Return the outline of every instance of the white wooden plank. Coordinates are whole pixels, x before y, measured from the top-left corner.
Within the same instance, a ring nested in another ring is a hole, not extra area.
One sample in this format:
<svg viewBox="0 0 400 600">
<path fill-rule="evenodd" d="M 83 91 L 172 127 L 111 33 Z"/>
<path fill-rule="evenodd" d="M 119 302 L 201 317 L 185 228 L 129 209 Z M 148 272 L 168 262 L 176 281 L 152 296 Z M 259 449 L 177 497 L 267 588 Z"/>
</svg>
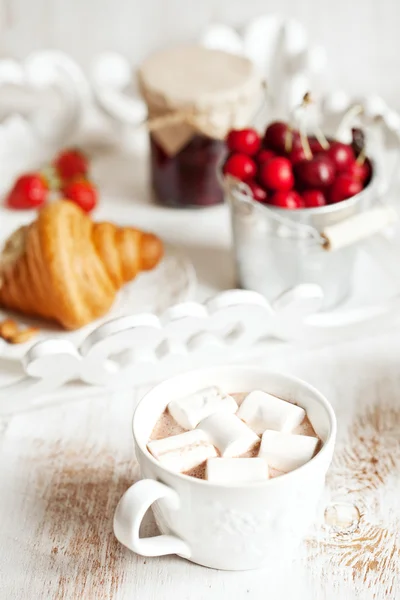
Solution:
<svg viewBox="0 0 400 600">
<path fill-rule="evenodd" d="M 97 397 L 13 417 L 2 435 L 0 454 L 2 482 L 0 534 L 2 583 L 0 590 L 7 599 L 25 598 L 28 589 L 32 598 L 45 598 L 148 599 L 164 597 L 199 599 L 206 597 L 221 599 L 232 597 L 261 598 L 268 588 L 278 600 L 294 593 L 300 598 L 347 598 L 352 599 L 393 598 L 400 585 L 397 503 L 400 489 L 400 453 L 398 441 L 400 432 L 400 412 L 397 399 L 400 381 L 397 362 L 393 359 L 399 351 L 400 339 L 397 332 L 379 336 L 369 343 L 357 341 L 288 358 L 280 367 L 309 380 L 323 390 L 333 402 L 339 418 L 339 441 L 334 467 L 331 472 L 326 503 L 342 501 L 355 505 L 364 515 L 354 533 L 336 532 L 331 527 L 318 525 L 293 566 L 290 579 L 268 570 L 243 573 L 226 573 L 205 569 L 174 557 L 147 559 L 136 556 L 117 544 L 111 530 L 112 514 L 119 497 L 137 475 L 130 430 L 134 399 L 129 393 L 112 398 Z M 153 521 L 149 517 L 143 535 L 155 534 Z M 351 450 L 343 450 L 351 435 Z"/>
</svg>

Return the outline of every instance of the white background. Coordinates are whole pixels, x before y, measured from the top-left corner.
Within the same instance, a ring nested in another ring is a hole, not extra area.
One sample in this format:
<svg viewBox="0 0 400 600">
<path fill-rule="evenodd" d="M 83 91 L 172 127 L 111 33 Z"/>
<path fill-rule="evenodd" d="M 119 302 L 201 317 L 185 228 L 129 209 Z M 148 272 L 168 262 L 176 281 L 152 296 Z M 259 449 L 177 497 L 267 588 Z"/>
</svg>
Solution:
<svg viewBox="0 0 400 600">
<path fill-rule="evenodd" d="M 217 21 L 238 26 L 261 14 L 278 11 L 285 16 L 299 19 L 307 28 L 313 41 L 324 44 L 327 50 L 331 67 L 332 85 L 343 87 L 352 92 L 372 92 L 382 94 L 394 107 L 400 107 L 400 2 L 396 0 L 281 0 L 277 3 L 270 0 L 0 0 L 0 54 L 22 57 L 32 50 L 48 47 L 55 47 L 69 52 L 87 67 L 97 52 L 104 50 L 115 50 L 125 53 L 136 64 L 149 52 L 166 44 L 196 38 L 208 23 Z"/>
</svg>

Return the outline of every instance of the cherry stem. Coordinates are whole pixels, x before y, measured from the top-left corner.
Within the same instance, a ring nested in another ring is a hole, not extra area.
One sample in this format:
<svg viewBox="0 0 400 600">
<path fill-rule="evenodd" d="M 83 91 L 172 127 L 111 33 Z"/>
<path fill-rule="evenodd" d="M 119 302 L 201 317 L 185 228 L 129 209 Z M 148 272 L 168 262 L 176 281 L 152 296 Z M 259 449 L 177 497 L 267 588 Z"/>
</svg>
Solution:
<svg viewBox="0 0 400 600">
<path fill-rule="evenodd" d="M 304 130 L 304 122 L 300 128 L 299 126 L 299 131 L 301 144 L 304 151 L 305 156 L 307 160 L 312 160 L 313 156 L 310 145 L 308 139 L 308 138 Z"/>
<path fill-rule="evenodd" d="M 300 107 L 304 109 L 303 117 L 299 121 L 299 131 L 301 144 L 306 158 L 307 160 L 311 160 L 313 157 L 307 134 L 305 128 L 305 111 L 306 107 L 310 105 L 312 102 L 311 94 L 308 91 L 304 96 Z"/>
<path fill-rule="evenodd" d="M 352 106 L 346 111 L 341 120 L 336 131 L 335 139 L 340 139 L 342 134 L 344 130 L 352 125 L 355 117 L 363 113 L 364 109 L 362 105 L 357 104 Z"/>
<path fill-rule="evenodd" d="M 286 153 L 290 153 L 292 151 L 293 145 L 293 130 L 291 126 L 292 125 L 288 125 L 285 134 L 284 146 L 285 150 Z"/>
<path fill-rule="evenodd" d="M 366 157 L 365 146 L 364 146 L 358 156 L 356 160 L 356 164 L 360 166 L 363 165 L 366 159 Z"/>
<path fill-rule="evenodd" d="M 329 150 L 330 145 L 327 139 L 320 128 L 316 126 L 315 131 L 315 136 L 323 149 L 325 150 Z"/>
<path fill-rule="evenodd" d="M 314 134 L 323 149 L 325 150 L 329 149 L 330 145 L 327 139 L 320 128 L 317 125 L 315 128 Z M 303 99 L 302 104 L 301 106 L 305 107 L 310 106 L 314 102 L 310 92 L 308 92 L 304 95 Z"/>
<path fill-rule="evenodd" d="M 268 86 L 266 80 L 262 80 L 261 84 L 262 92 L 262 99 L 260 100 L 260 104 L 253 115 L 252 119 L 252 123 L 253 123 L 262 115 L 264 110 L 266 106 L 268 106 L 269 99 L 268 92 L 269 94 Z"/>
</svg>

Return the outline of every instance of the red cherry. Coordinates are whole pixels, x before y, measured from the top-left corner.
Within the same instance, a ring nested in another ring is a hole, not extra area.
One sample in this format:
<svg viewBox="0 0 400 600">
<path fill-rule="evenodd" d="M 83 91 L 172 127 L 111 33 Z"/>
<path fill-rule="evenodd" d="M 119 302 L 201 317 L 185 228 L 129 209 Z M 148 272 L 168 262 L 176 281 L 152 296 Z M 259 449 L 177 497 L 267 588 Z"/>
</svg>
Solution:
<svg viewBox="0 0 400 600">
<path fill-rule="evenodd" d="M 231 130 L 227 136 L 226 141 L 228 148 L 231 152 L 237 152 L 252 155 L 256 154 L 260 147 L 261 143 L 261 138 L 257 131 L 251 128 L 239 130 Z"/>
<path fill-rule="evenodd" d="M 291 151 L 299 149 L 303 149 L 303 145 L 301 140 L 299 132 L 294 130 L 294 132 L 292 129 L 292 135 L 291 144 L 290 149 L 291 147 Z"/>
<path fill-rule="evenodd" d="M 301 161 L 306 159 L 306 156 L 303 148 L 301 146 L 296 148 L 295 148 L 289 153 L 288 157 L 293 166 Z"/>
<path fill-rule="evenodd" d="M 263 146 L 285 156 L 287 142 L 291 142 L 291 149 L 298 146 L 300 142 L 299 132 L 295 131 L 290 132 L 287 124 L 283 122 L 273 122 L 267 127 L 263 141 Z"/>
<path fill-rule="evenodd" d="M 349 198 L 359 193 L 363 188 L 362 183 L 351 176 L 347 174 L 342 174 L 337 177 L 332 186 L 329 197 L 330 203 L 336 203 Z"/>
<path fill-rule="evenodd" d="M 286 133 L 288 129 L 288 125 L 283 122 L 272 122 L 267 128 L 264 136 L 263 143 L 264 147 L 276 150 L 277 151 L 284 151 L 285 147 Z"/>
<path fill-rule="evenodd" d="M 240 180 L 244 181 L 251 178 L 255 176 L 256 172 L 256 165 L 252 159 L 248 156 L 244 154 L 237 153 L 229 156 L 225 163 L 223 167 L 223 173 L 228 174 Z"/>
<path fill-rule="evenodd" d="M 287 209 L 295 209 L 304 208 L 304 204 L 302 199 L 300 195 L 294 190 L 288 191 L 277 191 L 272 197 L 270 203 L 274 206 Z"/>
<path fill-rule="evenodd" d="M 261 164 L 266 162 L 275 157 L 277 155 L 271 150 L 267 149 L 263 149 L 258 152 L 258 153 L 255 158 L 258 163 Z"/>
<path fill-rule="evenodd" d="M 347 171 L 350 165 L 354 162 L 355 158 L 353 150 L 350 146 L 340 142 L 333 142 L 330 146 L 326 153 L 332 161 L 335 166 L 338 173 L 345 171 Z"/>
<path fill-rule="evenodd" d="M 254 199 L 258 201 L 263 203 L 267 202 L 267 191 L 259 185 L 256 181 L 252 180 L 251 181 L 247 181 L 246 183 L 249 187 L 252 193 Z"/>
<path fill-rule="evenodd" d="M 304 160 L 296 164 L 296 173 L 303 184 L 310 188 L 318 188 L 330 186 L 333 183 L 335 175 L 335 169 L 334 165 L 328 156 L 320 154 L 309 160 Z"/>
<path fill-rule="evenodd" d="M 276 157 L 261 165 L 259 175 L 261 183 L 265 185 L 265 187 L 275 190 L 286 191 L 291 189 L 294 184 L 294 178 L 290 161 L 288 159 L 281 157 Z"/>
<path fill-rule="evenodd" d="M 318 207 L 326 205 L 326 199 L 324 194 L 321 190 L 311 189 L 303 192 L 302 197 L 306 208 L 311 208 Z"/>
<path fill-rule="evenodd" d="M 353 161 L 346 170 L 345 173 L 360 181 L 364 183 L 370 178 L 371 172 L 371 167 L 369 161 L 365 160 L 362 164 L 357 163 L 357 161 Z"/>
<path fill-rule="evenodd" d="M 319 142 L 317 138 L 316 138 L 312 136 L 307 138 L 310 146 L 311 151 L 313 155 L 318 153 L 324 151 L 324 149 L 320 142 Z"/>
</svg>

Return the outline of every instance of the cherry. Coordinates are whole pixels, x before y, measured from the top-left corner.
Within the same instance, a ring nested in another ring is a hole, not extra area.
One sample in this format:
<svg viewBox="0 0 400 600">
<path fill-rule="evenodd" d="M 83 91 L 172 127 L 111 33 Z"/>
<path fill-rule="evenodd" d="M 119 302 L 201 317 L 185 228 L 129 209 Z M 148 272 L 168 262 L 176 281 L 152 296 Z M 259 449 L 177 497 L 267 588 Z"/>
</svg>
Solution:
<svg viewBox="0 0 400 600">
<path fill-rule="evenodd" d="M 303 148 L 300 146 L 301 147 L 297 147 L 293 148 L 291 152 L 289 153 L 288 158 L 292 164 L 293 165 L 294 165 L 306 159 L 306 156 Z"/>
<path fill-rule="evenodd" d="M 257 131 L 251 128 L 239 130 L 231 130 L 226 139 L 227 148 L 232 152 L 237 152 L 246 154 L 250 156 L 256 154 L 260 147 L 261 143 L 261 138 Z"/>
<path fill-rule="evenodd" d="M 352 141 L 351 145 L 354 153 L 357 158 L 359 155 L 363 150 L 365 146 L 365 135 L 363 130 L 359 128 L 353 128 L 352 131 Z"/>
<path fill-rule="evenodd" d="M 303 145 L 301 140 L 300 135 L 298 131 L 292 131 L 291 145 L 291 149 L 290 151 L 297 149 L 303 149 Z"/>
<path fill-rule="evenodd" d="M 249 187 L 252 193 L 254 199 L 258 201 L 263 203 L 267 202 L 267 191 L 262 187 L 255 181 L 251 180 L 246 182 L 246 183 Z"/>
<path fill-rule="evenodd" d="M 347 170 L 350 165 L 354 162 L 355 158 L 353 150 L 349 145 L 339 142 L 333 142 L 330 146 L 326 153 L 332 161 L 335 166 L 338 173 L 340 173 Z"/>
<path fill-rule="evenodd" d="M 266 162 L 272 158 L 273 158 L 277 155 L 271 150 L 267 149 L 263 149 L 258 152 L 258 153 L 255 158 L 258 163 L 261 164 Z"/>
<path fill-rule="evenodd" d="M 240 180 L 244 181 L 251 178 L 255 176 L 256 172 L 256 165 L 252 159 L 245 154 L 237 153 L 229 156 L 226 161 L 223 167 L 223 174 L 230 175 Z"/>
<path fill-rule="evenodd" d="M 304 208 L 304 204 L 302 199 L 300 195 L 294 190 L 288 191 L 277 191 L 272 197 L 270 203 L 274 206 L 287 209 L 295 209 Z"/>
<path fill-rule="evenodd" d="M 318 188 L 330 186 L 333 182 L 335 177 L 335 167 L 329 157 L 323 154 L 319 154 L 310 160 L 304 160 L 296 164 L 296 172 L 301 182 L 302 183 L 309 188 Z"/>
<path fill-rule="evenodd" d="M 309 139 L 308 140 L 312 154 L 316 154 L 324 151 L 324 148 L 316 137 L 311 136 L 307 138 Z"/>
<path fill-rule="evenodd" d="M 264 136 L 263 143 L 264 147 L 275 150 L 281 152 L 285 150 L 286 132 L 287 134 L 288 127 L 286 123 L 277 121 L 270 124 L 267 128 Z"/>
<path fill-rule="evenodd" d="M 332 186 L 329 197 L 330 203 L 336 203 L 349 198 L 359 193 L 363 188 L 362 184 L 359 180 L 355 179 L 350 175 L 346 174 L 342 174 L 337 177 Z"/>
<path fill-rule="evenodd" d="M 259 178 L 262 184 L 266 187 L 274 190 L 287 191 L 293 187 L 294 183 L 294 178 L 291 164 L 288 159 L 281 157 L 276 157 L 261 165 L 259 174 Z"/>
<path fill-rule="evenodd" d="M 353 161 L 346 170 L 345 173 L 360 181 L 364 183 L 370 178 L 371 172 L 371 167 L 369 162 L 370 161 L 366 160 L 361 164 L 356 161 Z"/>
<path fill-rule="evenodd" d="M 310 189 L 303 192 L 302 197 L 306 208 L 311 208 L 318 207 L 326 205 L 326 199 L 324 193 L 320 190 L 314 189 Z"/>
<path fill-rule="evenodd" d="M 273 122 L 267 127 L 263 141 L 263 146 L 269 149 L 271 149 L 280 154 L 285 155 L 287 144 L 290 143 L 290 149 L 300 145 L 300 137 L 298 131 L 290 131 L 288 125 L 283 122 Z"/>
</svg>

